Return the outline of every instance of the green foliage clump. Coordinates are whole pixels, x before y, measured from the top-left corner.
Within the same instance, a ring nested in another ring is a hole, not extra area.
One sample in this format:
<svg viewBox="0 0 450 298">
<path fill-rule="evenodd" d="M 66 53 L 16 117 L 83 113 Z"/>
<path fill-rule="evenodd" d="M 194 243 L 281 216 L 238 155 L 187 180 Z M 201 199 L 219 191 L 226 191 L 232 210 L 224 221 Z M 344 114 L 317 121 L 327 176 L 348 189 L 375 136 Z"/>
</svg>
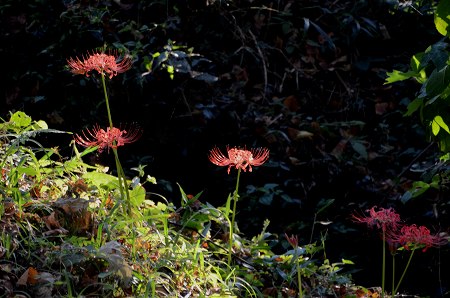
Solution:
<svg viewBox="0 0 450 298">
<path fill-rule="evenodd" d="M 181 200 L 179 209 L 160 195 L 146 191 L 143 185 L 147 182 L 156 183 L 157 179 L 148 177 L 141 183 L 144 173 L 139 170 L 137 176 L 125 182 L 131 201 L 131 212 L 121 206 L 126 203 L 123 193 L 119 188 L 119 179 L 103 167 L 87 165 L 82 159 L 96 148 L 89 148 L 80 153 L 74 145 L 74 157 L 66 158 L 58 155 L 56 149 L 43 148 L 34 138 L 42 132 L 63 133 L 48 128 L 44 121 L 34 121 L 22 112 L 17 112 L 1 124 L 2 153 L 1 200 L 1 219 L 0 254 L 9 265 L 1 267 L 2 279 L 9 274 L 9 283 L 1 283 L 0 290 L 9 295 L 24 293 L 31 296 L 74 297 L 100 294 L 110 297 L 173 297 L 179 295 L 193 295 L 197 297 L 261 297 L 269 295 L 296 295 L 295 276 L 301 275 L 304 292 L 313 295 L 327 295 L 335 293 L 337 288 L 352 285 L 350 277 L 339 272 L 349 261 L 332 263 L 326 258 L 321 262 L 316 256 L 324 247 L 313 243 L 277 254 L 271 250 L 280 240 L 268 231 L 269 221 L 265 222 L 262 233 L 248 240 L 237 228 L 229 248 L 226 234 L 230 229 L 230 205 L 217 208 L 208 203 L 201 202 L 201 192 L 195 196 L 187 195 L 180 186 Z M 349 293 L 360 288 L 356 287 L 345 290 Z M 226 261 L 231 252 L 232 261 Z M 145 165 L 138 165 L 137 169 L 142 169 Z"/>
</svg>

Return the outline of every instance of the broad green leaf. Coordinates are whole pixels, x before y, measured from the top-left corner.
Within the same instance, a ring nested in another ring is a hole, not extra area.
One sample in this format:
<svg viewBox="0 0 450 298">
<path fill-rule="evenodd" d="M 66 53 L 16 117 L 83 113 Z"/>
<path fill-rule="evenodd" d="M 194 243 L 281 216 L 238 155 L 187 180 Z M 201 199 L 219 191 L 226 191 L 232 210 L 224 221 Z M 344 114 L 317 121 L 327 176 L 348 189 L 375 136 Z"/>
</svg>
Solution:
<svg viewBox="0 0 450 298">
<path fill-rule="evenodd" d="M 118 188 L 119 186 L 117 177 L 105 173 L 97 172 L 88 172 L 84 174 L 83 175 L 83 179 L 85 179 L 89 181 L 93 184 L 98 187 L 102 187 L 102 186 L 106 187 L 110 189 Z"/>
<path fill-rule="evenodd" d="M 342 264 L 347 264 L 354 265 L 354 262 L 350 261 L 352 260 L 342 259 Z"/>
<path fill-rule="evenodd" d="M 423 99 L 419 98 L 417 98 L 410 103 L 409 103 L 407 107 L 407 112 L 403 115 L 405 116 L 409 116 L 413 114 L 416 111 L 423 106 Z"/>
<path fill-rule="evenodd" d="M 418 73 L 415 71 L 402 72 L 397 70 L 393 70 L 392 72 L 388 72 L 387 75 L 388 76 L 385 81 L 384 84 L 389 84 L 400 81 L 406 80 L 411 78 L 417 76 Z"/>
<path fill-rule="evenodd" d="M 146 193 L 145 189 L 141 186 L 138 186 L 133 189 L 129 191 L 130 198 L 131 202 L 131 204 L 138 207 L 143 203 L 145 199 Z"/>
<path fill-rule="evenodd" d="M 440 70 L 446 66 L 449 58 L 448 45 L 447 43 L 443 42 L 437 42 L 429 47 L 426 52 L 426 57 L 427 59 L 422 59 L 421 64 L 422 68 L 426 67 L 428 63 L 428 59 L 432 61 L 432 62 L 437 69 Z"/>
<path fill-rule="evenodd" d="M 37 175 L 37 171 L 33 168 L 27 167 L 17 167 L 16 169 L 19 174 L 19 175 L 24 174 L 30 176 L 35 176 Z"/>
<path fill-rule="evenodd" d="M 420 66 L 423 64 L 421 62 L 424 55 L 424 53 L 422 52 L 414 55 L 413 55 L 410 61 L 410 66 L 413 71 L 417 72 L 424 67 Z"/>
<path fill-rule="evenodd" d="M 440 127 L 434 120 L 431 122 L 432 132 L 435 137 L 439 132 L 440 130 Z"/>
<path fill-rule="evenodd" d="M 30 125 L 32 120 L 31 121 L 31 117 L 30 117 L 23 112 L 19 111 L 18 111 L 11 116 L 10 121 L 13 122 L 16 126 L 21 127 L 26 127 Z"/>
<path fill-rule="evenodd" d="M 48 128 L 48 126 L 46 122 L 42 120 L 38 120 L 40 121 L 36 121 L 33 125 L 33 128 L 34 130 L 43 129 L 47 130 Z"/>
<path fill-rule="evenodd" d="M 445 1 L 443 0 L 444 1 L 439 1 L 435 14 L 435 18 L 434 20 L 437 31 L 444 36 L 449 36 L 450 11 L 450 1 L 446 0 Z"/>
<path fill-rule="evenodd" d="M 448 133 L 450 134 L 450 131 L 448 125 L 444 122 L 443 118 L 439 115 L 435 116 L 435 117 L 433 121 L 435 122 Z"/>
<path fill-rule="evenodd" d="M 422 181 L 415 181 L 413 184 L 411 191 L 412 193 L 412 198 L 415 198 L 421 195 L 427 191 L 430 187 L 430 185 L 429 184 Z"/>
<path fill-rule="evenodd" d="M 422 86 L 421 93 L 419 97 L 423 97 L 432 98 L 439 95 L 447 88 L 450 83 L 450 68 L 448 65 L 439 71 L 435 69 L 430 76 L 426 83 Z"/>
</svg>

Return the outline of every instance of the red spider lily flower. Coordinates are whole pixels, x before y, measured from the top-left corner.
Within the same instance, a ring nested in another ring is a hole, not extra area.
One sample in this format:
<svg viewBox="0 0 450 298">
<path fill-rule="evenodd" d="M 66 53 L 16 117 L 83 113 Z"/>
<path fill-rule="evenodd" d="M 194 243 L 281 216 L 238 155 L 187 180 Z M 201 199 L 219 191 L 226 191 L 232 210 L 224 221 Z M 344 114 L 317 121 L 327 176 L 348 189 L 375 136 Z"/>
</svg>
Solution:
<svg viewBox="0 0 450 298">
<path fill-rule="evenodd" d="M 285 232 L 285 237 L 289 243 L 293 248 L 297 248 L 298 246 L 298 237 L 293 235 L 289 237 Z"/>
<path fill-rule="evenodd" d="M 449 241 L 447 239 L 439 235 L 432 235 L 429 229 L 424 226 L 417 226 L 415 224 L 408 226 L 403 226 L 398 233 L 393 233 L 388 237 L 395 243 L 402 245 L 405 249 L 409 250 L 423 247 L 422 251 L 425 252 L 428 248 L 433 247 L 444 245 Z"/>
<path fill-rule="evenodd" d="M 355 222 L 368 224 L 367 225 L 370 227 L 376 226 L 384 231 L 390 230 L 394 231 L 398 229 L 400 221 L 400 215 L 391 208 L 386 209 L 384 208 L 379 208 L 379 212 L 375 210 L 376 206 L 375 206 L 365 212 L 369 212 L 369 216 L 360 216 L 353 214 L 352 217 Z"/>
<path fill-rule="evenodd" d="M 113 128 L 108 127 L 106 130 L 102 129 L 97 125 L 91 130 L 87 130 L 80 135 L 75 135 L 75 142 L 80 145 L 86 147 L 98 146 L 101 153 L 105 148 L 116 148 L 125 144 L 135 142 L 141 135 L 141 130 L 135 126 L 131 127 L 130 130 L 122 130 L 118 128 L 113 127 Z"/>
<path fill-rule="evenodd" d="M 123 57 L 121 60 L 119 56 L 112 55 L 108 55 L 104 53 L 94 53 L 82 58 L 82 60 L 77 57 L 76 59 L 70 58 L 67 61 L 72 73 L 85 75 L 88 77 L 90 71 L 96 71 L 100 74 L 107 74 L 110 79 L 115 76 L 119 73 L 123 73 L 131 68 L 131 59 L 128 57 Z"/>
<path fill-rule="evenodd" d="M 269 156 L 269 150 L 266 148 L 255 148 L 250 150 L 240 149 L 235 147 L 231 149 L 227 147 L 227 151 L 228 157 L 227 157 L 217 148 L 215 148 L 210 151 L 209 160 L 214 164 L 220 166 L 228 166 L 228 175 L 230 172 L 230 170 L 233 166 L 237 169 L 241 169 L 245 172 L 248 168 L 250 173 L 252 170 L 252 166 L 259 166 L 266 162 Z"/>
</svg>

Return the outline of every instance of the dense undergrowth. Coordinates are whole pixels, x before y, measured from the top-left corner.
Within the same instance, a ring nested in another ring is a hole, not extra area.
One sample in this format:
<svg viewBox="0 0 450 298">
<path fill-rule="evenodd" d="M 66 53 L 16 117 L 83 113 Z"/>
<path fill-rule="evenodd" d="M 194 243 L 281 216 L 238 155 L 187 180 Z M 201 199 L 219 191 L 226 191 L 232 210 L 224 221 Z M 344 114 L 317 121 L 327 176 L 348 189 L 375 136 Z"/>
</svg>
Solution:
<svg viewBox="0 0 450 298">
<path fill-rule="evenodd" d="M 448 50 L 433 21 L 437 1 L 148 1 L 4 0 L 0 5 L 0 53 L 5 57 L 0 75 L 1 114 L 5 120 L 1 127 L 2 197 L 1 290 L 31 296 L 62 295 L 159 296 L 220 295 L 284 297 L 298 296 L 298 263 L 306 296 L 377 296 L 364 288 L 380 286 L 379 235 L 356 226 L 351 215 L 374 207 L 393 207 L 409 222 L 426 225 L 435 232 L 446 232 L 450 225 L 448 195 L 447 161 L 440 159 L 439 144 L 445 137 L 445 114 L 442 122 L 434 121 L 437 111 L 445 111 L 447 76 L 428 94 L 425 82 L 436 67 L 446 69 Z M 108 121 L 98 75 L 72 77 L 66 59 L 95 52 L 110 51 L 131 58 L 132 68 L 107 83 L 115 123 L 137 123 L 143 132 L 139 141 L 120 148 L 122 171 L 117 171 L 114 152 L 77 151 L 72 134 L 96 124 L 103 128 Z M 269 148 L 270 157 L 263 166 L 241 176 L 232 265 L 229 261 L 230 193 L 237 177 L 211 164 L 206 156 L 214 146 L 228 146 Z M 422 275 L 407 275 L 402 286 L 404 293 L 441 297 L 449 290 L 448 246 L 416 255 L 410 271 L 429 273 L 425 282 Z M 410 74 L 395 84 L 385 85 L 386 72 Z M 426 113 L 418 114 L 417 93 L 421 93 Z M 410 57 L 425 58 L 409 73 Z M 125 196 L 122 178 L 130 185 L 130 196 Z M 293 236 L 298 237 L 299 249 L 291 249 Z M 407 257 L 396 258 L 404 266 Z M 421 55 L 432 44 L 433 51 Z"/>
<path fill-rule="evenodd" d="M 72 142 L 74 155 L 70 157 L 59 156 L 57 148 L 44 148 L 35 139 L 38 135 L 52 133 L 67 133 L 48 128 L 44 121 L 33 121 L 25 113 L 17 112 L 1 125 L 2 170 L 1 239 L 0 289 L 3 297 L 150 297 L 278 297 L 297 296 L 296 274 L 300 270 L 306 295 L 319 297 L 351 295 L 364 296 L 371 291 L 354 285 L 348 275 L 341 273 L 342 268 L 353 262 L 346 260 L 327 260 L 323 244 L 314 242 L 289 249 L 288 238 L 270 232 L 269 220 L 265 221 L 260 234 L 249 239 L 236 232 L 233 238 L 232 261 L 227 263 L 230 206 L 216 206 L 201 202 L 201 193 L 194 196 L 185 193 L 180 185 L 178 199 L 171 202 L 159 194 L 145 192 L 144 183 L 157 183 L 158 179 L 150 176 L 144 177 L 143 169 L 145 165 L 137 165 L 135 177 L 128 181 L 132 209 L 130 214 L 119 190 L 119 179 L 103 167 L 86 164 L 82 159 L 93 153 L 92 147 L 80 153 Z M 285 249 L 278 255 L 271 250 L 276 243 L 281 243 Z"/>
</svg>

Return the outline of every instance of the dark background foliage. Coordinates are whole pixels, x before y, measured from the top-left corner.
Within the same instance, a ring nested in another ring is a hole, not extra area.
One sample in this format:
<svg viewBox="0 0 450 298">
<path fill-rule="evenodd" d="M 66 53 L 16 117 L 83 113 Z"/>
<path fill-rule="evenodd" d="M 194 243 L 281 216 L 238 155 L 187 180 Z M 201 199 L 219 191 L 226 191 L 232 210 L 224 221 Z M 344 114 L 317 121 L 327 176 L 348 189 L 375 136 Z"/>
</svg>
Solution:
<svg viewBox="0 0 450 298">
<path fill-rule="evenodd" d="M 403 117 L 406 106 L 413 98 L 418 87 L 411 81 L 383 86 L 386 71 L 406 68 L 412 55 L 440 39 L 433 25 L 432 1 L 399 2 L 391 1 L 134 1 L 5 0 L 0 5 L 0 53 L 3 60 L 0 76 L 1 116 L 7 119 L 8 111 L 23 110 L 34 118 L 46 120 L 51 127 L 76 133 L 86 126 L 107 123 L 98 77 L 73 76 L 66 68 L 66 59 L 106 48 L 133 57 L 133 69 L 108 81 L 114 122 L 119 123 L 138 123 L 145 133 L 140 141 L 120 150 L 127 169 L 145 163 L 147 173 L 158 178 L 159 184 L 154 188 L 176 204 L 180 201 L 176 181 L 192 194 L 204 191 L 200 200 L 221 205 L 234 186 L 235 176 L 209 163 L 207 153 L 214 146 L 266 146 L 272 151 L 270 161 L 250 174 L 242 175 L 238 220 L 241 231 L 251 235 L 259 232 L 265 217 L 271 220 L 271 229 L 276 232 L 298 234 L 303 244 L 326 237 L 326 250 L 331 257 L 353 259 L 359 272 L 353 272 L 356 281 L 366 286 L 377 285 L 379 281 L 378 248 L 381 244 L 374 232 L 351 223 L 351 212 L 361 212 L 373 206 L 395 207 L 408 222 L 427 225 L 435 231 L 449 229 L 448 206 L 445 189 L 403 204 L 400 199 L 427 166 L 433 164 L 437 149 L 433 144 L 429 147 L 423 128 L 416 119 Z M 448 261 L 448 247 L 418 255 L 411 272 L 431 271 L 429 282 L 415 282 L 422 274 L 410 274 L 406 282 L 411 293 L 433 294 L 450 284 L 441 284 L 449 274 L 448 268 L 441 265 L 440 280 L 436 267 Z M 40 140 L 46 145 L 58 147 L 69 154 L 70 134 L 63 137 Z M 110 164 L 109 155 L 98 155 L 91 161 Z"/>
</svg>

